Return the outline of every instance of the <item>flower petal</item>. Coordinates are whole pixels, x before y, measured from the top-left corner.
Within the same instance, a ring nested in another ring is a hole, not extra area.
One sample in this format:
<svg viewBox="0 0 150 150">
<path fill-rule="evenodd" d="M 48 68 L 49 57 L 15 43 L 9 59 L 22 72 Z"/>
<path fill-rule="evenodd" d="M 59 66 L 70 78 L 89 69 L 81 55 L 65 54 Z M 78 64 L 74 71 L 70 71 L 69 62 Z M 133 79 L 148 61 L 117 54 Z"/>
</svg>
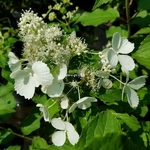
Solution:
<svg viewBox="0 0 150 150">
<path fill-rule="evenodd" d="M 72 124 L 68 122 L 63 122 L 65 123 L 65 127 L 66 129 L 64 130 L 69 131 L 71 132 L 75 130 L 73 125 Z"/>
<path fill-rule="evenodd" d="M 61 100 L 61 103 L 60 104 L 62 109 L 67 109 L 68 107 L 68 101 L 69 101 L 67 97 L 63 97 Z"/>
<path fill-rule="evenodd" d="M 135 64 L 134 61 L 130 56 L 126 55 L 118 55 L 118 58 L 121 65 L 124 69 L 132 71 L 130 70 L 133 70 L 135 68 Z"/>
<path fill-rule="evenodd" d="M 58 80 L 61 80 L 65 78 L 67 74 L 67 68 L 66 64 L 62 64 L 60 67 L 59 75 L 58 76 Z"/>
<path fill-rule="evenodd" d="M 50 85 L 52 83 L 53 79 L 53 77 L 51 73 L 50 74 L 50 70 L 46 64 L 40 61 L 35 62 L 32 66 L 32 70 L 34 71 L 34 75 L 35 77 L 41 85 Z"/>
<path fill-rule="evenodd" d="M 127 86 L 125 88 L 128 101 L 128 102 L 132 108 L 137 107 L 139 103 L 139 98 L 136 92 L 132 89 Z"/>
<path fill-rule="evenodd" d="M 93 97 L 84 97 L 80 99 L 76 102 L 78 104 L 86 101 L 95 102 L 97 102 L 97 99 Z"/>
<path fill-rule="evenodd" d="M 77 107 L 84 110 L 90 107 L 91 106 L 91 102 L 95 102 L 98 100 L 93 97 L 84 97 L 82 98 L 75 103 L 79 106 Z"/>
<path fill-rule="evenodd" d="M 121 42 L 121 37 L 119 33 L 117 32 L 115 33 L 114 34 L 112 40 L 112 46 L 114 50 L 114 51 L 118 52 Z"/>
<path fill-rule="evenodd" d="M 53 118 L 51 121 L 51 125 L 55 128 L 61 130 L 65 130 L 65 123 L 59 118 Z"/>
<path fill-rule="evenodd" d="M 47 93 L 49 97 L 59 97 L 62 93 L 64 89 L 64 84 L 63 80 L 57 80 L 57 78 L 54 78 L 53 82 L 52 83 L 52 84 L 47 87 Z"/>
<path fill-rule="evenodd" d="M 28 76 L 29 76 L 30 72 L 29 70 L 21 70 L 13 72 L 10 74 L 10 76 L 11 78 L 16 79 L 22 79 Z"/>
<path fill-rule="evenodd" d="M 66 139 L 66 136 L 65 131 L 59 131 L 55 132 L 52 136 L 52 142 L 55 143 L 53 144 L 57 146 L 61 146 L 65 143 Z"/>
<path fill-rule="evenodd" d="M 123 37 L 121 41 L 121 45 L 118 52 L 123 54 L 127 54 L 133 51 L 134 47 L 134 43 L 129 42 L 128 39 Z"/>
<path fill-rule="evenodd" d="M 69 113 L 72 113 L 74 110 L 78 105 L 79 104 L 75 103 L 69 108 Z"/>
<path fill-rule="evenodd" d="M 110 64 L 110 65 L 115 66 L 117 65 L 118 61 L 118 57 L 116 52 L 111 48 L 110 48 L 107 54 L 107 58 Z"/>
<path fill-rule="evenodd" d="M 79 138 L 79 135 L 75 130 L 71 132 L 69 131 L 68 130 L 67 135 L 69 142 L 73 145 L 74 145 L 78 142 Z"/>
<path fill-rule="evenodd" d="M 19 59 L 17 58 L 13 52 L 9 52 L 8 55 L 9 59 L 8 63 L 9 67 L 11 70 L 13 72 L 21 69 L 21 63 Z"/>
<path fill-rule="evenodd" d="M 38 104 L 35 106 L 40 107 L 40 111 L 42 111 L 44 118 L 45 122 L 50 122 L 50 118 L 48 109 L 42 104 Z"/>
<path fill-rule="evenodd" d="M 79 104 L 78 103 L 78 108 L 79 108 L 83 110 L 87 109 L 88 108 L 91 106 L 91 103 L 87 101 L 83 102 Z"/>
<path fill-rule="evenodd" d="M 15 80 L 15 86 L 14 84 L 16 92 L 22 96 L 23 96 L 28 99 L 32 98 L 34 94 L 35 90 L 35 83 L 36 85 L 34 78 L 31 76 L 27 76 L 26 78 L 18 79 Z"/>
</svg>

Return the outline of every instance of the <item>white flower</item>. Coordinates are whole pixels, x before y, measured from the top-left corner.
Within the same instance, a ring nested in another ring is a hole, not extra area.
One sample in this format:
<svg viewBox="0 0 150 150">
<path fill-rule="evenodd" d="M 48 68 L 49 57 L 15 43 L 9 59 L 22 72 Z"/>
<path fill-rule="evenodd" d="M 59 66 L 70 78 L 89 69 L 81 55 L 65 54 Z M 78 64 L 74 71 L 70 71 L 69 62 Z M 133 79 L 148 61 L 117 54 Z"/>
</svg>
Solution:
<svg viewBox="0 0 150 150">
<path fill-rule="evenodd" d="M 8 63 L 9 67 L 11 70 L 13 72 L 21 69 L 21 63 L 19 59 L 17 58 L 13 52 L 9 52 L 8 55 L 9 59 Z"/>
<path fill-rule="evenodd" d="M 68 108 L 68 104 L 69 100 L 67 97 L 68 96 L 64 96 L 61 98 L 61 102 L 60 105 L 62 109 L 67 109 Z"/>
<path fill-rule="evenodd" d="M 45 122 L 50 122 L 50 118 L 48 108 L 47 108 L 42 104 L 38 104 L 35 106 L 40 107 L 40 110 L 43 114 Z"/>
<path fill-rule="evenodd" d="M 80 99 L 71 106 L 69 110 L 69 113 L 73 112 L 76 107 L 77 107 L 84 110 L 90 107 L 91 106 L 91 102 L 98 102 L 96 101 L 98 100 L 93 97 L 84 97 Z"/>
<path fill-rule="evenodd" d="M 17 92 L 17 93 L 26 98 L 29 99 L 33 97 L 35 91 L 35 87 L 39 87 L 39 85 L 41 85 L 45 86 L 51 84 L 53 80 L 53 77 L 47 65 L 44 63 L 40 61 L 36 61 L 38 62 L 33 63 L 31 67 L 27 67 L 23 69 L 25 70 L 19 70 L 12 73 L 11 73 L 10 77 L 14 79 L 15 79 L 15 89 Z"/>
<path fill-rule="evenodd" d="M 134 44 L 129 42 L 126 37 L 121 37 L 119 33 L 115 33 L 113 36 L 112 41 L 112 48 L 109 49 L 107 56 L 108 56 L 108 60 L 112 66 L 116 66 L 118 64 L 118 60 L 120 62 L 121 66 L 127 70 L 133 70 L 135 66 L 135 64 L 133 60 L 130 56 L 124 54 L 128 54 L 133 51 L 134 47 Z"/>
<path fill-rule="evenodd" d="M 57 146 L 61 146 L 65 143 L 66 139 L 66 135 L 68 139 L 71 144 L 74 145 L 78 142 L 79 138 L 79 134 L 75 131 L 74 127 L 71 123 L 62 121 L 60 118 L 53 118 L 51 121 L 52 126 L 57 129 L 62 131 L 56 131 L 52 136 L 52 142 L 55 143 L 53 144 Z"/>
<path fill-rule="evenodd" d="M 67 66 L 64 64 L 62 64 L 58 69 L 59 73 L 54 76 L 54 80 L 53 80 L 52 84 L 51 84 L 47 87 L 46 88 L 46 93 L 47 93 L 49 97 L 59 97 L 62 93 L 64 89 L 64 83 L 63 79 L 66 77 L 67 73 Z"/>
</svg>

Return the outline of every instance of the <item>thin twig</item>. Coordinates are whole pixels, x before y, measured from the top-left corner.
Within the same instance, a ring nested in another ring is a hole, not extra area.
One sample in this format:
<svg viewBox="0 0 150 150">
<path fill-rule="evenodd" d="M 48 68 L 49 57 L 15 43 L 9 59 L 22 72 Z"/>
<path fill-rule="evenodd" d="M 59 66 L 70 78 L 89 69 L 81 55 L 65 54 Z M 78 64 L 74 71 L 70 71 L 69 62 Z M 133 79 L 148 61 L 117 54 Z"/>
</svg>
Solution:
<svg viewBox="0 0 150 150">
<path fill-rule="evenodd" d="M 10 130 L 0 126 L 0 129 L 5 130 L 6 130 L 12 134 L 19 137 L 26 139 L 30 141 L 32 141 L 32 138 L 27 137 L 23 135 L 16 133 Z"/>
<path fill-rule="evenodd" d="M 128 39 L 130 36 L 130 9 L 129 0 L 125 0 L 126 14 L 127 21 L 128 35 Z"/>
</svg>

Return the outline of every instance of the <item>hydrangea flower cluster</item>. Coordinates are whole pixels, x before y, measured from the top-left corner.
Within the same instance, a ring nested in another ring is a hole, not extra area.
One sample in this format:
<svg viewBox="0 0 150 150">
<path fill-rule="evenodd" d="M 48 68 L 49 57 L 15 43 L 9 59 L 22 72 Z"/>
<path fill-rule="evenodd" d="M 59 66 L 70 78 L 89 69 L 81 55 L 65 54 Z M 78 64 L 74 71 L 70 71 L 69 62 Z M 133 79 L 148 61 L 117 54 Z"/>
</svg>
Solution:
<svg viewBox="0 0 150 150">
<path fill-rule="evenodd" d="M 14 86 L 15 90 L 18 94 L 23 96 L 27 99 L 32 99 L 34 95 L 37 88 L 41 88 L 41 92 L 45 94 L 50 98 L 54 99 L 54 103 L 48 106 L 43 103 L 39 103 L 35 106 L 42 112 L 45 122 L 51 123 L 52 126 L 61 131 L 56 131 L 52 136 L 52 142 L 57 146 L 62 146 L 65 142 L 67 137 L 70 143 L 74 145 L 78 142 L 79 138 L 78 134 L 71 123 L 69 123 L 67 117 L 68 113 L 72 113 L 76 109 L 80 109 L 84 110 L 90 107 L 92 102 L 97 102 L 96 98 L 88 96 L 80 97 L 79 82 L 73 81 L 70 85 L 77 89 L 78 93 L 78 99 L 75 103 L 70 106 L 69 96 L 64 92 L 65 84 L 64 80 L 67 75 L 69 63 L 72 58 L 81 54 L 87 51 L 87 44 L 80 38 L 76 37 L 75 31 L 68 35 L 67 35 L 62 31 L 60 27 L 55 25 L 49 26 L 45 23 L 44 23 L 43 19 L 36 14 L 35 15 L 33 11 L 29 10 L 23 13 L 18 24 L 20 30 L 19 34 L 24 44 L 22 58 L 20 59 L 16 57 L 14 53 L 10 52 L 8 56 L 9 58 L 8 64 L 12 72 L 9 76 L 15 80 Z M 86 82 L 86 85 L 91 87 L 93 90 L 98 89 L 102 86 L 107 89 L 112 88 L 112 81 L 108 78 L 113 77 L 119 81 L 119 80 L 112 75 L 116 70 L 117 64 L 120 63 L 122 71 L 126 72 L 127 78 L 125 83 L 121 82 L 124 86 L 122 92 L 122 100 L 125 92 L 126 93 L 128 101 L 131 107 L 137 107 L 139 102 L 137 94 L 135 91 L 142 87 L 145 83 L 146 76 L 142 76 L 135 79 L 129 82 L 129 71 L 133 70 L 135 66 L 133 59 L 126 54 L 130 53 L 134 49 L 134 45 L 127 40 L 126 38 L 122 38 L 119 33 L 114 33 L 112 40 L 112 47 L 104 50 L 98 54 L 100 59 L 99 66 L 97 70 L 92 69 L 89 67 L 84 67 L 80 70 L 76 72 L 81 76 L 81 82 Z M 51 117 L 49 111 L 57 101 L 60 105 L 61 109 L 66 110 L 66 115 L 64 119 Z M 55 10 L 59 8 L 59 6 L 55 6 Z M 70 89 L 69 93 L 73 89 Z"/>
<path fill-rule="evenodd" d="M 67 74 L 69 62 L 72 57 L 76 55 L 80 55 L 82 53 L 87 50 L 87 45 L 80 38 L 76 37 L 75 32 L 68 36 L 56 25 L 48 26 L 48 24 L 44 23 L 43 19 L 36 14 L 32 10 L 28 10 L 23 12 L 21 16 L 20 21 L 18 24 L 19 28 L 19 35 L 24 43 L 23 50 L 22 59 L 17 58 L 13 52 L 9 52 L 8 56 L 9 58 L 8 64 L 12 72 L 9 76 L 15 80 L 14 87 L 16 92 L 27 99 L 32 99 L 35 93 L 36 88 L 41 87 L 41 92 L 46 93 L 49 97 L 60 98 L 61 100 L 61 104 L 62 109 L 67 109 L 68 105 L 68 101 L 67 97 L 63 96 L 63 91 L 65 85 L 63 81 Z M 63 125 L 66 126 L 61 129 L 65 130 L 60 132 L 63 133 L 63 144 L 62 142 L 58 144 L 56 141 L 56 139 L 59 135 L 54 134 L 52 137 L 52 141 L 53 141 L 55 145 L 60 145 L 64 144 L 66 138 L 64 134 L 67 132 L 67 136 L 70 142 L 74 145 L 78 141 L 79 137 L 78 133 L 77 133 L 72 125 L 68 122 L 64 122 Z M 40 103 L 35 106 L 39 107 L 43 115 L 45 121 L 51 123 L 57 129 L 58 129 L 53 122 L 50 117 L 48 110 L 51 106 L 46 106 Z M 71 134 L 73 133 L 76 135 L 76 139 L 74 140 Z"/>
<path fill-rule="evenodd" d="M 23 13 L 18 24 L 20 30 L 19 34 L 21 38 L 24 43 L 23 54 L 24 59 L 25 59 L 30 62 L 40 61 L 45 62 L 50 62 L 56 64 L 66 63 L 66 60 L 70 61 L 69 60 L 71 56 L 72 58 L 72 53 L 75 55 L 79 54 L 86 50 L 87 46 L 81 39 L 77 38 L 75 34 L 68 36 L 70 37 L 65 38 L 65 34 L 63 34 L 63 32 L 57 25 L 53 25 L 49 27 L 48 24 L 44 23 L 43 19 L 36 14 L 35 15 L 33 11 L 29 10 Z"/>
</svg>

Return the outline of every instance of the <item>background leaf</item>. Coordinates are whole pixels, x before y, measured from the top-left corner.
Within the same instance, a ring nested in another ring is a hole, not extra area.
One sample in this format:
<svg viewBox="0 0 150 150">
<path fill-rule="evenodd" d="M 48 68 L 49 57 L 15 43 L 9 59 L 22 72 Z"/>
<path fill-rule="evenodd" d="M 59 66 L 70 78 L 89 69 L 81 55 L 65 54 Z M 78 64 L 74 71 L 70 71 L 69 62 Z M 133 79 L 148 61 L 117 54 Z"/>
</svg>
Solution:
<svg viewBox="0 0 150 150">
<path fill-rule="evenodd" d="M 104 4 L 108 3 L 110 0 L 96 0 L 94 5 L 92 9 L 93 10 L 94 10 Z"/>
<path fill-rule="evenodd" d="M 21 127 L 21 132 L 22 130 L 23 134 L 28 135 L 39 128 L 40 128 L 40 121 L 42 117 L 40 116 L 36 113 L 32 113 L 22 122 Z"/>
<path fill-rule="evenodd" d="M 44 141 L 46 140 L 38 136 L 35 136 L 32 141 L 32 145 L 30 146 L 30 150 L 48 150 L 48 145 L 46 141 Z"/>
<path fill-rule="evenodd" d="M 148 0 L 139 0 L 138 5 L 138 10 L 150 10 L 150 1 Z"/>
<path fill-rule="evenodd" d="M 136 149 L 137 150 L 142 150 L 140 149 L 139 149 L 137 145 L 132 142 L 130 138 L 129 140 L 128 137 L 124 135 L 115 133 L 110 133 L 108 134 L 107 134 L 103 137 L 94 137 L 87 145 L 84 150 L 132 150 Z"/>
<path fill-rule="evenodd" d="M 0 97 L 0 115 L 6 114 L 9 113 L 15 112 L 14 107 L 15 109 L 16 103 L 16 101 L 13 95 L 12 94 L 11 92 L 10 94 L 8 94 L 4 96 Z"/>
<path fill-rule="evenodd" d="M 150 44 L 150 35 L 148 35 L 142 42 L 140 46 L 137 51 L 133 54 L 133 58 L 134 58 L 142 65 L 149 69 L 150 69 L 150 54 L 149 50 Z"/>
<path fill-rule="evenodd" d="M 122 120 L 124 124 L 125 123 L 131 130 L 136 131 L 140 128 L 141 128 L 140 124 L 135 116 L 131 115 L 130 117 L 128 114 L 118 113 L 113 113 L 113 116 L 114 114 L 117 118 Z"/>
<path fill-rule="evenodd" d="M 117 32 L 123 37 L 128 37 L 128 33 L 127 30 L 126 30 L 119 26 L 120 27 L 112 26 L 107 30 L 106 29 L 106 34 L 107 38 L 108 38 L 112 37 L 115 32 Z"/>
<path fill-rule="evenodd" d="M 109 21 L 113 22 L 115 19 L 119 17 L 119 13 L 116 9 L 110 8 L 106 9 L 108 10 L 97 9 L 92 12 L 85 12 L 81 15 L 77 21 L 78 22 L 79 22 L 84 26 L 97 26 L 101 24 L 106 23 Z"/>
<path fill-rule="evenodd" d="M 22 148 L 19 146 L 10 146 L 5 150 L 20 150 Z"/>
<path fill-rule="evenodd" d="M 119 122 L 113 114 L 108 110 L 107 111 L 99 113 L 94 119 L 87 123 L 87 124 L 83 130 L 83 131 L 78 143 L 77 142 L 77 146 L 82 148 L 95 137 L 99 136 L 100 137 L 104 137 L 106 134 L 111 133 L 121 133 L 121 127 Z"/>
<path fill-rule="evenodd" d="M 7 85 L 4 85 L 0 86 L 0 97 L 4 95 L 6 95 L 14 90 L 14 85 L 12 83 L 8 82 Z"/>
</svg>

